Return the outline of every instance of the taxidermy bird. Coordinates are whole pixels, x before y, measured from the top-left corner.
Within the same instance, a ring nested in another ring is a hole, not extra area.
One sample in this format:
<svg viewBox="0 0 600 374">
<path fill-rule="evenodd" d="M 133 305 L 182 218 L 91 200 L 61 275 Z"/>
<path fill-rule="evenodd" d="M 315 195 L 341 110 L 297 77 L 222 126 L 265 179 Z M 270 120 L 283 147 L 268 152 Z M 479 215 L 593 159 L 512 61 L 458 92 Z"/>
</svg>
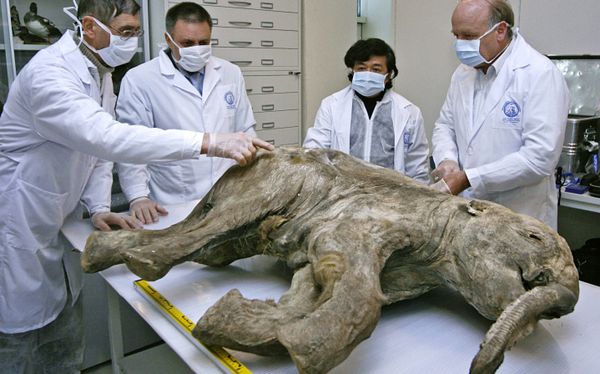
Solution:
<svg viewBox="0 0 600 374">
<path fill-rule="evenodd" d="M 45 38 L 41 38 L 41 37 L 30 34 L 27 28 L 21 24 L 21 23 L 18 11 L 15 5 L 12 5 L 10 9 L 11 19 L 11 25 L 13 36 L 15 39 L 15 43 L 20 43 L 35 44 L 46 43 L 49 41 Z"/>
<path fill-rule="evenodd" d="M 29 12 L 26 13 L 24 17 L 24 24 L 30 34 L 42 38 L 48 42 L 53 42 L 60 38 L 62 34 L 59 29 L 55 27 L 54 23 L 44 17 L 38 15 L 37 12 L 38 11 L 36 2 L 32 2 L 29 8 Z"/>
</svg>

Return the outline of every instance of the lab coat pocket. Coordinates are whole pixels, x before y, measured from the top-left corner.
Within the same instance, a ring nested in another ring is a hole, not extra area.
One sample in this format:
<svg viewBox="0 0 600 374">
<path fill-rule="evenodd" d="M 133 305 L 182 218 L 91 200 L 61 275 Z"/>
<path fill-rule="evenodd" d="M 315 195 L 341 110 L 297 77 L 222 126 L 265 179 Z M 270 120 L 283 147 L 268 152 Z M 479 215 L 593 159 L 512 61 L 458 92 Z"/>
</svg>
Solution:
<svg viewBox="0 0 600 374">
<path fill-rule="evenodd" d="M 523 93 L 507 92 L 502 98 L 495 110 L 494 120 L 491 126 L 496 129 L 503 130 L 516 131 L 521 132 L 523 124 L 522 123 L 524 102 L 523 101 Z"/>
<path fill-rule="evenodd" d="M 6 213 L 8 221 L 7 240 L 9 245 L 15 248 L 20 248 L 33 251 L 49 247 L 56 239 L 66 214 L 64 205 L 69 193 L 61 194 L 47 191 L 18 178 L 15 188 L 6 191 L 1 198 L 2 206 Z"/>
</svg>

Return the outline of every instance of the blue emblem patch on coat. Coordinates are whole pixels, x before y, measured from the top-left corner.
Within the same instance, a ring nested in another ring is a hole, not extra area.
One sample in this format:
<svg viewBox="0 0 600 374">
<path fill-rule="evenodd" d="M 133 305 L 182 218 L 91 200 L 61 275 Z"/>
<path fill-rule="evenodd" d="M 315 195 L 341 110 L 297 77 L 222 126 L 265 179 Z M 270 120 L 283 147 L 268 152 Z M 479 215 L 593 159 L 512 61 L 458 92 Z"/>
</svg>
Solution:
<svg viewBox="0 0 600 374">
<path fill-rule="evenodd" d="M 235 109 L 235 97 L 231 91 L 229 91 L 224 95 L 224 99 L 227 105 L 227 108 L 230 109 Z"/>
<path fill-rule="evenodd" d="M 519 123 L 521 119 L 520 117 L 521 109 L 517 102 L 513 100 L 508 100 L 503 104 L 502 110 L 505 116 L 503 122 L 512 124 Z"/>
</svg>

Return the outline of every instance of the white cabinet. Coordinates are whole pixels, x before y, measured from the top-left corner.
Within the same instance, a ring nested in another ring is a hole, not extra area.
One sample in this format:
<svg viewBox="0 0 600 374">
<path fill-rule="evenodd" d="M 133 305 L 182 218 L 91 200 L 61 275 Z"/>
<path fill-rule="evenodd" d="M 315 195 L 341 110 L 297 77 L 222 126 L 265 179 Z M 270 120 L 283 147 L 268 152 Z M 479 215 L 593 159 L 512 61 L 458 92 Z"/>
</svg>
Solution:
<svg viewBox="0 0 600 374">
<path fill-rule="evenodd" d="M 214 55 L 227 60 L 239 66 L 245 78 L 247 91 L 255 116 L 258 136 L 276 145 L 300 145 L 301 94 L 300 75 L 301 68 L 300 41 L 300 0 L 273 0 L 269 1 L 253 0 L 240 1 L 234 0 L 194 0 L 209 12 L 213 21 L 212 42 Z M 152 4 L 153 28 L 163 28 L 165 11 L 181 1 L 166 0 L 161 4 Z M 152 29 L 153 45 L 163 42 L 163 29 L 158 32 Z M 160 20 L 156 13 L 162 13 Z"/>
</svg>

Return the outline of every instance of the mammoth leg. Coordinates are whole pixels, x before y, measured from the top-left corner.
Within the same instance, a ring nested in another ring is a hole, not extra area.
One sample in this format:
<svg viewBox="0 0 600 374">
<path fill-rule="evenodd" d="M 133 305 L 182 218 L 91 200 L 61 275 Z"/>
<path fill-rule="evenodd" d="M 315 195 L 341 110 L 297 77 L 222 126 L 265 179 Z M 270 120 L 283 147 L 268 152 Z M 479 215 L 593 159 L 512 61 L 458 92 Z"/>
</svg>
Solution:
<svg viewBox="0 0 600 374">
<path fill-rule="evenodd" d="M 201 318 L 196 327 L 195 336 L 206 343 L 268 355 L 284 353 L 286 349 L 302 373 L 325 373 L 346 358 L 355 346 L 368 337 L 378 322 L 384 298 L 380 290 L 379 279 L 381 269 L 380 260 L 375 251 L 369 248 L 357 248 L 350 259 L 344 252 L 332 250 L 340 245 L 355 246 L 357 242 L 347 232 L 343 235 L 323 235 L 312 244 L 311 263 L 295 273 L 290 290 L 281 297 L 278 304 L 268 301 L 246 300 L 236 291 L 231 291 L 216 304 Z"/>
<path fill-rule="evenodd" d="M 265 301 L 245 299 L 237 290 L 230 291 L 214 305 L 201 317 L 192 333 L 197 338 L 203 342 L 211 345 L 227 347 L 263 355 L 282 355 L 287 354 L 287 349 L 278 341 L 277 330 L 279 326 L 288 324 L 295 319 L 299 319 L 314 309 L 314 305 L 319 293 L 312 278 L 312 266 L 308 264 L 294 274 L 291 287 L 281 298 L 278 304 L 270 300 Z"/>
<path fill-rule="evenodd" d="M 471 363 L 470 373 L 479 374 L 494 373 L 504 359 L 504 352 L 512 347 L 517 341 L 526 336 L 533 330 L 539 319 L 544 318 L 555 318 L 570 312 L 573 308 L 577 300 L 577 296 L 570 290 L 562 285 L 556 284 L 545 286 L 538 286 L 523 294 L 507 307 L 487 333 L 478 353 Z"/>
<path fill-rule="evenodd" d="M 207 264 L 224 265 L 238 259 L 260 253 L 256 246 L 256 231 L 261 220 L 275 212 L 283 211 L 297 196 L 303 181 L 289 185 L 285 188 L 277 188 L 273 180 L 265 180 L 259 159 L 259 165 L 247 168 L 232 168 L 225 175 L 196 207 L 185 220 L 164 230 L 144 231 L 93 232 L 88 238 L 81 262 L 85 272 L 96 272 L 124 262 L 133 273 L 147 280 L 155 280 L 165 275 L 170 268 L 184 261 L 193 260 Z M 234 251 L 226 250 L 225 242 L 236 243 Z M 270 196 L 265 196 L 264 191 L 276 191 Z M 286 181 L 285 177 L 278 180 Z"/>
</svg>

